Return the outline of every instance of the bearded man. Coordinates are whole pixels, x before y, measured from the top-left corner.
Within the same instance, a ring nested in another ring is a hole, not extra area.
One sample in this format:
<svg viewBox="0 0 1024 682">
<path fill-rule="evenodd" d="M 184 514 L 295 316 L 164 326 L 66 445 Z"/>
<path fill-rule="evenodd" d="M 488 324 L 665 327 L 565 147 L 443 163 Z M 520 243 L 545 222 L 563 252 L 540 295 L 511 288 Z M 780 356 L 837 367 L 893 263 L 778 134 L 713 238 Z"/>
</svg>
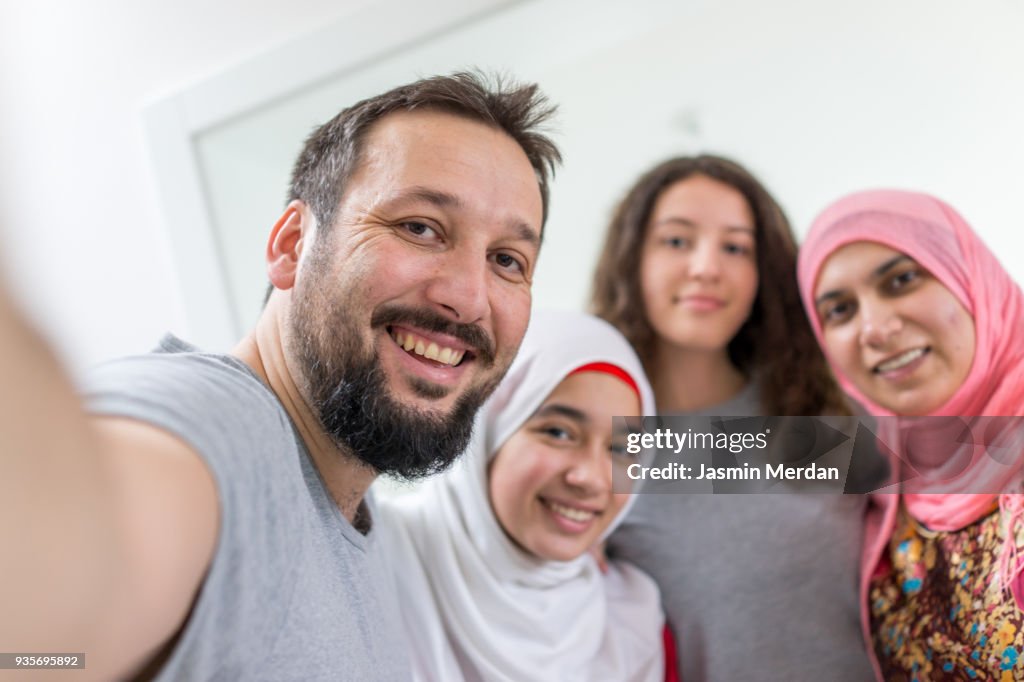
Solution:
<svg viewBox="0 0 1024 682">
<path fill-rule="evenodd" d="M 369 485 L 381 472 L 412 479 L 444 469 L 466 446 L 476 410 L 496 386 L 516 352 L 529 319 L 532 280 L 546 215 L 548 179 L 559 159 L 558 150 L 539 128 L 553 112 L 535 86 L 487 85 L 479 75 L 462 73 L 417 81 L 348 107 L 309 137 L 294 167 L 289 203 L 271 232 L 265 255 L 272 290 L 255 328 L 228 355 L 205 353 L 170 335 L 154 353 L 110 362 L 87 377 L 83 404 L 0 288 L 0 370 L 18 390 L 0 391 L 0 456 L 5 474 L 0 490 L 0 543 L 14 551 L 1 558 L 4 650 L 86 652 L 89 679 L 138 675 L 160 679 L 407 679 L 408 671 L 392 605 L 375 552 Z"/>
</svg>

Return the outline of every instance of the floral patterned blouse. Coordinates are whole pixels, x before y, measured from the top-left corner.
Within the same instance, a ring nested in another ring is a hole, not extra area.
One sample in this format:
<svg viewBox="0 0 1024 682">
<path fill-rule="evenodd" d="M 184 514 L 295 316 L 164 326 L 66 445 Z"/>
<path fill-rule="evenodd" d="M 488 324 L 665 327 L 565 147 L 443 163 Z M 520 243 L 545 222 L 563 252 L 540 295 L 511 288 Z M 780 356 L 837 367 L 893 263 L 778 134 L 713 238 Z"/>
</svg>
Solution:
<svg viewBox="0 0 1024 682">
<path fill-rule="evenodd" d="M 872 581 L 870 592 L 871 621 L 875 649 L 886 680 L 991 680 L 1008 681 L 1024 679 L 1024 616 L 1009 591 L 1001 591 L 995 574 L 1003 541 L 1002 518 L 997 509 L 973 524 L 957 531 L 932 531 L 913 520 L 902 506 L 896 529 L 888 547 L 892 570 Z M 1024 538 L 1018 533 L 1018 547 Z"/>
</svg>

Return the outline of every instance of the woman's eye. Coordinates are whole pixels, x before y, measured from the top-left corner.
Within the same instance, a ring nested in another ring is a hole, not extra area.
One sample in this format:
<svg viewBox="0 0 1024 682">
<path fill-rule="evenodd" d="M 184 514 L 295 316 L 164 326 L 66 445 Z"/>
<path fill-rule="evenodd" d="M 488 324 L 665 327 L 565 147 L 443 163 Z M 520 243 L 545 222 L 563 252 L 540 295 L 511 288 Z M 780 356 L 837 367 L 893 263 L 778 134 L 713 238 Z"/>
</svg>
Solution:
<svg viewBox="0 0 1024 682">
<path fill-rule="evenodd" d="M 852 304 L 845 302 L 839 302 L 825 308 L 821 313 L 822 324 L 834 324 L 842 322 L 849 318 L 852 314 L 853 310 Z"/>
<path fill-rule="evenodd" d="M 896 291 L 903 289 L 912 284 L 919 278 L 919 272 L 915 270 L 909 270 L 897 274 L 892 277 L 889 285 L 891 290 Z"/>
</svg>

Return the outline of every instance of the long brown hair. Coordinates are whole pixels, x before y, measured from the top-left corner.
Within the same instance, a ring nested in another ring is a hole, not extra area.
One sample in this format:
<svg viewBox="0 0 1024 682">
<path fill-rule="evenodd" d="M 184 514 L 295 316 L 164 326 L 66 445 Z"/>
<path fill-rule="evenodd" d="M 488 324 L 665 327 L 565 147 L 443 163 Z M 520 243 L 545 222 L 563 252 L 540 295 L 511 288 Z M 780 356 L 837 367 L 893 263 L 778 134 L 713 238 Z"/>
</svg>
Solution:
<svg viewBox="0 0 1024 682">
<path fill-rule="evenodd" d="M 754 216 L 758 289 L 750 315 L 727 346 L 730 361 L 749 378 L 755 373 L 761 386 L 761 403 L 766 414 L 782 416 L 832 414 L 848 414 L 846 402 L 815 339 L 802 307 L 796 276 L 796 242 L 789 223 L 780 206 L 753 175 L 737 163 L 714 155 L 673 158 L 654 167 L 636 182 L 614 212 L 595 274 L 591 304 L 593 312 L 616 327 L 634 346 L 649 373 L 654 373 L 653 361 L 656 335 L 645 315 L 640 278 L 641 254 L 652 210 L 661 193 L 674 184 L 693 175 L 703 175 L 732 187 L 744 196 Z"/>
</svg>

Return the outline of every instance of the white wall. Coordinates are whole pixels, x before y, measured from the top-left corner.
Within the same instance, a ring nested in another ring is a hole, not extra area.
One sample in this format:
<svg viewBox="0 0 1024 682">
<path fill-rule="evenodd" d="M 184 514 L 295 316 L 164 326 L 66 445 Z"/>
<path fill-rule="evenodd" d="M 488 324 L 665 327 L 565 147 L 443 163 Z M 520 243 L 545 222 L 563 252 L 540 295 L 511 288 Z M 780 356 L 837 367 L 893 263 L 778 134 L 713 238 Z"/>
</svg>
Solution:
<svg viewBox="0 0 1024 682">
<path fill-rule="evenodd" d="M 168 328 L 187 334 L 176 275 L 173 271 L 140 123 L 140 110 L 146 101 L 288 41 L 350 11 L 364 0 L 88 0 L 0 0 L 0 256 L 22 299 L 75 370 L 103 359 L 149 349 Z"/>
<path fill-rule="evenodd" d="M 662 157 L 705 149 L 733 155 L 761 175 L 789 211 L 800 233 L 821 206 L 846 191 L 888 184 L 932 191 L 960 208 L 1020 281 L 1024 278 L 1019 193 L 1024 184 L 1024 89 L 1018 85 L 1024 61 L 1024 4 L 1016 0 L 863 0 L 857 3 L 805 0 L 693 0 L 689 2 L 544 0 L 517 5 L 451 37 L 378 63 L 334 86 L 333 94 L 373 92 L 422 73 L 475 63 L 501 65 L 528 79 L 536 79 L 563 108 L 559 127 L 567 163 L 556 181 L 553 210 L 536 287 L 536 300 L 555 305 L 582 306 L 607 213 L 635 175 Z M 189 333 L 140 131 L 139 114 L 143 102 L 301 36 L 362 3 L 319 0 L 236 2 L 11 2 L 0 8 L 0 232 L 20 288 L 73 366 L 147 348 L 166 329 Z M 199 142 L 205 160 L 265 177 L 234 183 L 265 203 L 246 207 L 233 229 L 253 230 L 259 247 L 280 203 L 293 145 L 275 136 L 266 153 L 289 158 L 269 166 L 231 160 L 232 131 L 219 130 Z M 227 194 L 220 198 L 221 219 L 240 203 Z M 266 110 L 241 124 L 280 119 L 278 110 Z M 242 144 L 252 158 L 265 153 Z"/>
</svg>

